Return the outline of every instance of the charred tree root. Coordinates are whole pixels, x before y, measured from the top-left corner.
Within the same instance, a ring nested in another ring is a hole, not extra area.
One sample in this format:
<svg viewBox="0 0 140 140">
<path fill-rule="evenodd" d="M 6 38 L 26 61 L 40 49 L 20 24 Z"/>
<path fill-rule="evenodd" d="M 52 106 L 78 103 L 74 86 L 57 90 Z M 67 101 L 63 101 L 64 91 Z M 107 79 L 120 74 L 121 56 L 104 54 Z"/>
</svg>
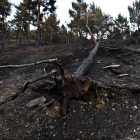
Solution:
<svg viewBox="0 0 140 140">
<path fill-rule="evenodd" d="M 41 76 L 41 77 L 34 79 L 30 81 L 28 81 L 25 83 L 24 84 L 20 89 L 18 92 L 16 92 L 12 93 L 9 97 L 6 98 L 4 102 L 0 103 L 2 104 L 10 101 L 15 99 L 16 98 L 22 93 L 25 91 L 28 85 L 36 82 L 40 80 L 45 79 L 49 77 L 51 77 L 55 74 L 53 73 L 49 73 L 51 74 L 46 74 Z"/>
<path fill-rule="evenodd" d="M 63 106 L 62 111 L 62 115 L 66 116 L 67 115 L 67 111 L 69 100 L 66 96 L 63 100 Z"/>
</svg>

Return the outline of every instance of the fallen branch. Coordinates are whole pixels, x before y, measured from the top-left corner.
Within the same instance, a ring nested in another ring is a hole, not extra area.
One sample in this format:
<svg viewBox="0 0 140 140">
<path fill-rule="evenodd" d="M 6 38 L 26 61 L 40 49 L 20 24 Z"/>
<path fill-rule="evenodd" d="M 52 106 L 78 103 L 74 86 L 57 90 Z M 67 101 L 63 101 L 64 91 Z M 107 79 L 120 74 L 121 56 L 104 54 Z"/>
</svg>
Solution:
<svg viewBox="0 0 140 140">
<path fill-rule="evenodd" d="M 45 107 L 52 105 L 54 103 L 54 99 L 52 99 L 52 100 L 44 104 L 37 109 L 38 111 Z"/>
<path fill-rule="evenodd" d="M 140 53 L 140 49 L 135 49 L 131 47 L 125 46 L 123 46 L 123 48 L 131 51 L 136 53 Z"/>
<path fill-rule="evenodd" d="M 49 74 L 42 75 L 42 76 L 37 78 L 30 81 L 25 82 L 23 86 L 18 90 L 20 91 L 12 93 L 9 97 L 6 98 L 4 102 L 0 103 L 2 104 L 10 101 L 14 99 L 20 95 L 20 94 L 24 92 L 28 85 L 36 82 L 40 80 L 45 79 L 49 77 L 52 77 L 56 71 L 53 72 L 52 72 Z"/>
<path fill-rule="evenodd" d="M 101 68 L 103 69 L 107 69 L 114 68 L 120 68 L 120 65 L 110 65 L 105 67 Z"/>
<path fill-rule="evenodd" d="M 10 65 L 0 66 L 0 68 L 17 68 L 31 66 L 38 65 L 44 63 L 55 63 L 53 62 L 57 61 L 57 59 L 50 59 L 48 60 L 44 60 L 33 63 L 28 64 L 16 65 Z"/>
<path fill-rule="evenodd" d="M 118 78 L 121 77 L 129 76 L 129 74 L 121 74 L 117 76 Z"/>
<path fill-rule="evenodd" d="M 124 57 L 132 55 L 132 52 L 128 52 L 130 53 L 121 54 L 116 56 L 117 57 Z"/>
</svg>

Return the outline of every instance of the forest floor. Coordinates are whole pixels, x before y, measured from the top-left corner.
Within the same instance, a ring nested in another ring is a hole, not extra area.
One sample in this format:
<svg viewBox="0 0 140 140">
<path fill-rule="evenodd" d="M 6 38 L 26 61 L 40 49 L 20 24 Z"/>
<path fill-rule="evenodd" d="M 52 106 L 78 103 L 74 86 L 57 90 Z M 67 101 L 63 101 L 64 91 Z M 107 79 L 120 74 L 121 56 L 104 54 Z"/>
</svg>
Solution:
<svg viewBox="0 0 140 140">
<path fill-rule="evenodd" d="M 135 94 L 126 89 L 113 89 L 112 92 L 113 96 L 109 96 L 110 93 L 105 92 L 101 90 L 98 92 L 99 96 L 96 102 L 87 96 L 82 100 L 71 100 L 69 104 L 68 112 L 67 116 L 62 116 L 61 111 L 62 107 L 62 103 L 61 103 L 55 99 L 54 105 L 38 110 L 38 106 L 30 109 L 25 106 L 32 100 L 43 96 L 46 98 L 46 102 L 50 101 L 53 97 L 47 94 L 47 91 L 40 91 L 36 92 L 31 89 L 42 82 L 42 81 L 30 85 L 21 95 L 19 95 L 16 99 L 0 105 L 0 140 L 56 140 L 66 139 L 71 140 L 118 140 L 140 140 L 140 93 Z M 4 54 L 0 54 L 0 65 L 7 65 L 11 64 L 14 65 L 32 63 L 40 60 L 57 58 L 64 68 L 68 70 L 71 74 L 75 71 L 82 62 L 88 55 L 93 46 L 92 43 L 84 42 L 86 43 L 80 43 L 52 45 L 41 46 L 38 48 L 24 46 L 20 47 L 14 44 L 6 45 L 5 52 Z M 107 85 L 117 84 L 138 85 L 140 84 L 140 57 L 139 53 L 135 53 L 128 50 L 122 49 L 115 51 L 101 47 L 98 51 L 93 63 L 86 75 L 90 77 Z M 18 91 L 21 86 L 28 80 L 41 76 L 43 73 L 44 64 L 40 64 L 40 65 L 17 68 L 10 68 L 0 69 L 0 103 L 14 92 Z M 120 65 L 120 69 L 102 69 L 103 67 L 115 64 Z M 128 74 L 128 76 L 118 77 L 119 74 Z M 48 73 L 52 69 L 48 68 Z"/>
</svg>

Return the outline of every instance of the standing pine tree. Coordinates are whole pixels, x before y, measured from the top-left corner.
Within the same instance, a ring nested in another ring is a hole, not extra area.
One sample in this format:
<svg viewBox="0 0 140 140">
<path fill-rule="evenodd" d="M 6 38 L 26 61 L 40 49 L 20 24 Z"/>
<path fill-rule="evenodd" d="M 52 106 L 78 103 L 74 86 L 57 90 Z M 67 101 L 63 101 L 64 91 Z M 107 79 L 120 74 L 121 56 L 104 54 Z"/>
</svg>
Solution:
<svg viewBox="0 0 140 140">
<path fill-rule="evenodd" d="M 38 3 L 32 0 L 23 0 L 23 4 L 22 5 L 26 8 L 27 14 L 26 16 L 28 21 L 28 46 L 30 46 L 30 27 L 31 21 L 35 21 L 34 20 L 33 18 L 35 17 L 31 15 L 33 15 L 33 12 L 36 8 L 36 4 Z"/>
<path fill-rule="evenodd" d="M 38 6 L 37 21 L 37 27 L 36 42 L 35 47 L 39 47 L 39 32 L 40 26 L 39 22 L 40 20 L 40 16 L 42 13 L 42 15 L 46 14 L 44 13 L 47 12 L 47 11 L 52 13 L 53 12 L 56 10 L 55 4 L 56 2 L 56 0 L 34 0 L 37 2 Z M 44 8 L 43 9 L 41 14 L 40 11 L 40 7 Z"/>
<path fill-rule="evenodd" d="M 77 41 L 78 39 L 78 32 L 80 37 L 80 39 L 83 31 L 82 29 L 83 27 L 82 28 L 81 18 L 85 12 L 86 14 L 87 12 L 87 7 L 88 5 L 83 1 L 85 0 L 77 0 L 77 3 L 73 2 L 72 3 L 72 9 L 69 9 L 69 13 L 71 18 L 74 18 L 72 19 L 70 24 L 68 24 L 68 27 L 72 28 L 70 27 L 72 27 L 74 32 L 77 34 Z"/>
<path fill-rule="evenodd" d="M 129 15 L 130 19 L 130 23 L 131 22 L 133 26 L 137 26 L 139 31 L 140 19 L 140 1 L 135 1 L 134 3 L 133 1 L 133 6 L 131 7 L 132 6 L 128 6 Z"/>
<path fill-rule="evenodd" d="M 16 24 L 18 28 L 19 32 L 19 44 L 21 47 L 22 38 L 23 34 L 22 36 L 23 27 L 26 32 L 27 28 L 27 11 L 23 4 L 23 3 L 18 4 L 20 5 L 15 5 L 16 11 L 15 16 L 14 14 L 14 19 L 12 20 L 12 24 L 15 25 Z"/>
<path fill-rule="evenodd" d="M 4 22 L 5 18 L 11 14 L 11 3 L 7 0 L 2 0 L 4 1 L 0 1 L 0 14 L 1 18 L 0 16 L 2 23 L 2 53 L 4 53 Z"/>
<path fill-rule="evenodd" d="M 60 22 L 58 19 L 57 21 L 56 14 L 52 13 L 54 14 L 50 14 L 50 15 L 46 21 L 48 22 L 48 26 L 50 30 L 50 43 L 52 43 L 52 37 L 54 31 L 56 33 L 58 29 L 58 25 Z"/>
</svg>

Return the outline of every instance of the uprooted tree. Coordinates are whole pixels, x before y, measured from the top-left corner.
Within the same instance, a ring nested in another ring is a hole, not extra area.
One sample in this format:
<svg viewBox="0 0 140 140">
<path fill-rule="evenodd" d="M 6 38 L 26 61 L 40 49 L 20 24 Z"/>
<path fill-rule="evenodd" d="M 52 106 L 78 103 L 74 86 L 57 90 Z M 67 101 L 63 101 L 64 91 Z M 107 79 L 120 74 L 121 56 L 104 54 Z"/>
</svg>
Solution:
<svg viewBox="0 0 140 140">
<path fill-rule="evenodd" d="M 67 114 L 67 109 L 69 101 L 70 100 L 75 98 L 80 99 L 83 95 L 87 94 L 91 94 L 91 93 L 95 95 L 95 97 L 98 97 L 98 93 L 97 91 L 98 89 L 111 90 L 111 88 L 121 88 L 128 89 L 134 92 L 140 92 L 140 86 L 122 85 L 117 84 L 115 85 L 107 85 L 98 81 L 96 81 L 88 77 L 84 77 L 87 71 L 90 67 L 96 55 L 98 48 L 99 48 L 102 37 L 105 35 L 106 31 L 109 31 L 109 26 L 114 26 L 115 22 L 110 18 L 104 19 L 101 24 L 98 28 L 100 32 L 100 37 L 97 42 L 88 25 L 88 23 L 89 19 L 94 17 L 94 15 L 91 16 L 87 14 L 85 15 L 86 19 L 86 27 L 88 28 L 89 32 L 90 33 L 95 44 L 95 46 L 91 51 L 89 55 L 82 63 L 74 73 L 73 75 L 72 75 L 58 63 L 57 59 L 53 59 L 40 61 L 35 63 L 19 65 L 12 65 L 0 66 L 0 68 L 9 68 L 13 67 L 16 68 L 21 67 L 38 65 L 44 63 L 50 63 L 55 65 L 58 69 L 58 72 L 57 70 L 53 70 L 48 74 L 46 73 L 40 77 L 31 80 L 26 82 L 20 89 L 19 91 L 12 94 L 8 97 L 7 97 L 3 103 L 5 103 L 16 98 L 17 96 L 25 91 L 28 85 L 40 80 L 49 78 L 53 78 L 53 82 L 48 81 L 47 80 L 45 84 L 39 85 L 35 88 L 37 89 L 41 88 L 40 89 L 49 84 L 50 85 L 47 91 L 51 94 L 60 94 L 63 100 L 63 103 L 62 114 L 65 115 Z M 46 72 L 45 69 L 44 67 L 44 71 Z M 120 28 L 119 26 L 118 24 L 118 28 Z"/>
</svg>

